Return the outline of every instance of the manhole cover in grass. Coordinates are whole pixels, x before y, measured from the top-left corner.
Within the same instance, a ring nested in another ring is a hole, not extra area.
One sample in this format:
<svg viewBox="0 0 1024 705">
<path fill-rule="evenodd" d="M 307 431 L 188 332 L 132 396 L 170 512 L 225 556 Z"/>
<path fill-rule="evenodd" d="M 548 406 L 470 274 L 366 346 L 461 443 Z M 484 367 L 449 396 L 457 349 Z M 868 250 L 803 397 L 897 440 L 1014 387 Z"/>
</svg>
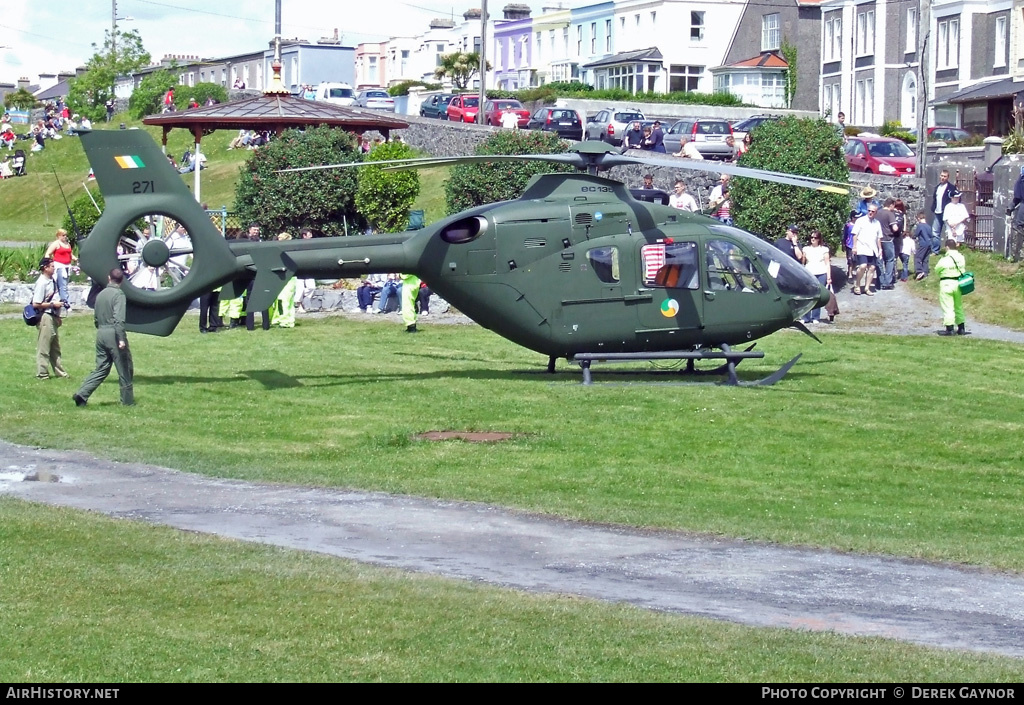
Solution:
<svg viewBox="0 0 1024 705">
<path fill-rule="evenodd" d="M 455 431 L 432 431 L 424 433 L 416 434 L 413 438 L 417 440 L 439 441 L 456 439 L 470 442 L 483 443 L 502 441 L 512 439 L 515 434 L 507 432 L 477 432 Z"/>
</svg>

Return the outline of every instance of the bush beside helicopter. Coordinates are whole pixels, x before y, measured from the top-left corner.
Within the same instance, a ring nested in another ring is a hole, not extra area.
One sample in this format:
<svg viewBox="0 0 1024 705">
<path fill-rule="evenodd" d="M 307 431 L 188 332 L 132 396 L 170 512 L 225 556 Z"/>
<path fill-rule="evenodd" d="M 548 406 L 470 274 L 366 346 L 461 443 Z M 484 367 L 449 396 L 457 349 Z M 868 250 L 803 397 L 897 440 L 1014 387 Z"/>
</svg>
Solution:
<svg viewBox="0 0 1024 705">
<path fill-rule="evenodd" d="M 690 372 L 696 359 L 724 359 L 728 383 L 737 384 L 735 365 L 744 358 L 763 356 L 761 352 L 732 351 L 731 347 L 791 326 L 813 336 L 798 320 L 805 312 L 828 301 L 828 292 L 797 262 L 758 237 L 703 216 L 635 200 L 622 183 L 597 176 L 597 169 L 638 162 L 599 142 L 579 142 L 566 154 L 398 160 L 390 168 L 410 168 L 477 161 L 536 159 L 570 164 L 591 173 L 548 174 L 535 177 L 519 199 L 480 206 L 449 217 L 421 230 L 394 234 L 270 242 L 225 241 L 149 135 L 141 131 L 95 131 L 82 135 L 82 143 L 106 201 L 106 209 L 79 252 L 83 269 L 97 281 L 105 281 L 108 270 L 128 261 L 155 271 L 161 284 L 153 291 L 126 284 L 129 330 L 169 336 L 194 298 L 223 284 L 225 297 L 237 297 L 252 283 L 248 310 L 268 309 L 289 278 L 349 278 L 371 273 L 404 272 L 419 275 L 437 293 L 479 324 L 518 344 L 548 356 L 551 372 L 558 357 L 581 363 L 587 382 L 593 360 L 687 358 Z M 845 184 L 727 165 L 706 166 L 662 160 L 675 168 L 711 170 L 823 190 L 847 192 Z M 190 245 L 169 247 L 162 237 L 131 237 L 132 227 L 140 218 L 181 223 L 190 237 Z M 192 265 L 184 275 L 171 269 L 184 253 L 193 255 Z M 763 383 L 775 382 L 796 362 L 796 357 Z"/>
</svg>

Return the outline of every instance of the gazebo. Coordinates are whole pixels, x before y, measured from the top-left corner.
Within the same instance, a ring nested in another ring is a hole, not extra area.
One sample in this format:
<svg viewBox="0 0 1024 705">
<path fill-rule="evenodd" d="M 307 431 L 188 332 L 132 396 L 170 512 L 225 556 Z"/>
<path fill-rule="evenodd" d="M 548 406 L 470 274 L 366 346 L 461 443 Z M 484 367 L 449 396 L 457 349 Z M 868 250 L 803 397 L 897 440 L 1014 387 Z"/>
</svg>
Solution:
<svg viewBox="0 0 1024 705">
<path fill-rule="evenodd" d="M 195 139 L 195 153 L 199 154 L 202 136 L 219 129 L 271 130 L 279 136 L 285 129 L 326 125 L 341 127 L 360 135 L 367 131 L 378 131 L 387 139 L 391 130 L 409 128 L 408 123 L 385 113 L 367 109 L 343 107 L 327 103 L 312 101 L 292 96 L 281 81 L 279 59 L 273 63 L 274 74 L 269 87 L 260 96 L 227 103 L 149 116 L 143 119 L 143 124 L 159 126 L 163 129 L 162 144 L 166 153 L 167 137 L 171 129 L 182 128 L 191 131 Z M 200 168 L 194 171 L 196 200 L 200 200 Z"/>
</svg>

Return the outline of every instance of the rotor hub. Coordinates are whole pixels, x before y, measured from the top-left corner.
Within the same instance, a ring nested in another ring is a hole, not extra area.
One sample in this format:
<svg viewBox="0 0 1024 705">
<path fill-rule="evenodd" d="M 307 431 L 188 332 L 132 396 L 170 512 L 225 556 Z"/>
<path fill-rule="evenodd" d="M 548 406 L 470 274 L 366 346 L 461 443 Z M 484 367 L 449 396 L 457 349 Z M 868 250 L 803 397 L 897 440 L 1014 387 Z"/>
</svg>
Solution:
<svg viewBox="0 0 1024 705">
<path fill-rule="evenodd" d="M 142 253 L 142 258 L 146 265 L 152 267 L 160 267 L 166 264 L 170 257 L 170 251 L 166 243 L 160 239 L 152 239 L 143 246 Z"/>
</svg>

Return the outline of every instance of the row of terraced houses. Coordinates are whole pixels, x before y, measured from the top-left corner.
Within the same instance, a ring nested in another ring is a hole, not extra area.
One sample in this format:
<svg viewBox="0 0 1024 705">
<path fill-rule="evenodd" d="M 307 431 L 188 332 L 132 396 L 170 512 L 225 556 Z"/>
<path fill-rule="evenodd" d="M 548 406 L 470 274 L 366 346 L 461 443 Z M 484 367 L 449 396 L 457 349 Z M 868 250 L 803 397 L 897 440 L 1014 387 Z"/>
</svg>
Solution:
<svg viewBox="0 0 1024 705">
<path fill-rule="evenodd" d="M 788 65 L 782 47 L 795 47 L 796 90 L 788 108 L 816 111 L 831 118 L 845 111 L 848 124 L 873 127 L 892 120 L 910 128 L 917 123 L 920 39 L 928 39 L 927 124 L 962 126 L 980 135 L 1007 134 L 1015 95 L 1024 89 L 1024 0 L 931 0 L 931 22 L 922 38 L 920 0 L 617 0 L 533 13 L 527 5 L 509 4 L 489 19 L 487 30 L 488 88 L 516 89 L 576 79 L 599 88 L 621 88 L 634 93 L 679 91 L 728 92 L 766 110 L 786 107 L 784 84 Z M 479 51 L 481 42 L 480 10 L 468 10 L 460 21 L 436 19 L 419 35 L 347 47 L 338 34 L 315 41 L 288 39 L 282 43 L 283 80 L 296 93 L 323 80 L 351 83 L 354 87 L 387 87 L 406 80 L 430 80 L 444 53 Z M 166 57 L 163 66 L 176 61 L 181 83 L 208 81 L 260 90 L 270 78 L 273 50 L 265 45 L 249 54 L 220 58 Z M 144 76 L 146 72 L 122 78 L 118 93 L 125 98 Z"/>
</svg>

